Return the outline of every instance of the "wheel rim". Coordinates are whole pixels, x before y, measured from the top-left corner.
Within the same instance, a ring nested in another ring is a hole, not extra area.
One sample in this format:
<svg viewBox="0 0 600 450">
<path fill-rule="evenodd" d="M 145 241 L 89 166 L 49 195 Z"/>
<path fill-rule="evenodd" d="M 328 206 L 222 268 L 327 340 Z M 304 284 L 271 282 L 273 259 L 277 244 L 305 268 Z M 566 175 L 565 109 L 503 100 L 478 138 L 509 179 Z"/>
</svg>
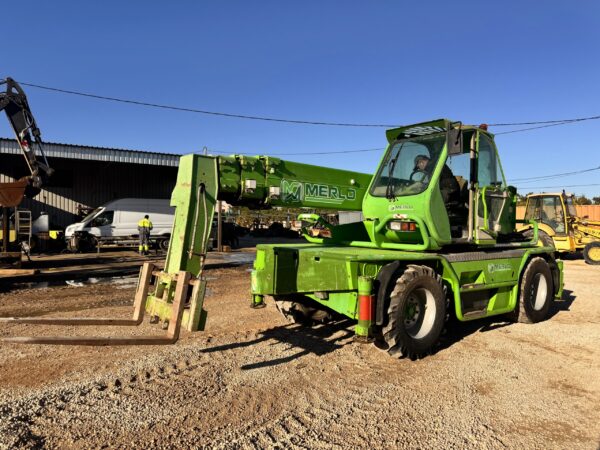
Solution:
<svg viewBox="0 0 600 450">
<path fill-rule="evenodd" d="M 430 333 L 434 325 L 436 314 L 436 308 L 434 296 L 428 289 L 422 288 L 414 290 L 409 296 L 406 303 L 404 324 L 407 332 L 413 339 L 420 339 Z"/>
<path fill-rule="evenodd" d="M 588 252 L 588 256 L 591 260 L 596 261 L 600 261 L 600 247 L 591 247 Z"/>
<path fill-rule="evenodd" d="M 538 311 L 543 308 L 547 298 L 548 290 L 548 283 L 545 276 L 541 273 L 537 273 L 534 279 L 532 296 L 531 297 L 531 302 L 534 310 Z"/>
</svg>

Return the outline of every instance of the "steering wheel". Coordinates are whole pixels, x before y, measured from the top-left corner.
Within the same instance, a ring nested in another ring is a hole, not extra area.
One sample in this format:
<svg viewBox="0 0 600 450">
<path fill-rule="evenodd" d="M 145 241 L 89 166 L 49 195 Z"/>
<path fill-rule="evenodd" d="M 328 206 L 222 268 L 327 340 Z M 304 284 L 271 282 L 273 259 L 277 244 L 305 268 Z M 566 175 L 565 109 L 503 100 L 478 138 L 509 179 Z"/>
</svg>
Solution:
<svg viewBox="0 0 600 450">
<path fill-rule="evenodd" d="M 414 169 L 410 175 L 409 180 L 412 182 L 423 182 L 426 178 L 428 175 L 424 170 L 416 169 Z M 416 179 L 415 181 L 414 176 L 419 173 L 422 174 L 421 178 L 420 180 Z"/>
</svg>

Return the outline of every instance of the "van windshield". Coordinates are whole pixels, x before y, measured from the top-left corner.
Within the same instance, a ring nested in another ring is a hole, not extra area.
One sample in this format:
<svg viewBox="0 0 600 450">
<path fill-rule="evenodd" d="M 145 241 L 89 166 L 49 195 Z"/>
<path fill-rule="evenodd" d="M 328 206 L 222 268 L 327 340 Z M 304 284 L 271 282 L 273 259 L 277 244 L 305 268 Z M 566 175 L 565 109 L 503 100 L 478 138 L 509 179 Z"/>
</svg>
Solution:
<svg viewBox="0 0 600 450">
<path fill-rule="evenodd" d="M 84 223 L 89 221 L 97 214 L 102 210 L 102 207 L 99 207 L 95 209 L 83 218 L 83 219 L 80 221 Z"/>
</svg>

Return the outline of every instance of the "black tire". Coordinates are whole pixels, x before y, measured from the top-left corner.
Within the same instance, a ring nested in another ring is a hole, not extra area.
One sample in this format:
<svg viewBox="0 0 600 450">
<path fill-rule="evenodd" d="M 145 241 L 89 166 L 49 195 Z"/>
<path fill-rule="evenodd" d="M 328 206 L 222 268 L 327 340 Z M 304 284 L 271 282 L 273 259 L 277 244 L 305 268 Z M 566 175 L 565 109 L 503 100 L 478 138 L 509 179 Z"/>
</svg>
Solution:
<svg viewBox="0 0 600 450">
<path fill-rule="evenodd" d="M 549 246 L 553 248 L 555 248 L 554 242 L 551 236 L 549 236 L 546 232 L 542 230 L 538 230 L 538 243 L 540 242 L 545 246 Z M 534 233 L 533 229 L 529 229 L 522 234 L 529 239 L 532 239 Z"/>
<path fill-rule="evenodd" d="M 86 253 L 93 252 L 97 251 L 98 244 L 98 240 L 95 236 L 86 233 L 79 239 L 78 244 L 77 251 L 82 253 Z"/>
<path fill-rule="evenodd" d="M 600 265 L 600 242 L 591 242 L 586 245 L 583 251 L 583 256 L 586 263 L 592 265 Z"/>
<path fill-rule="evenodd" d="M 292 297 L 275 297 L 275 304 L 280 313 L 285 317 L 288 322 L 306 325 L 312 325 L 316 323 L 325 323 L 330 322 L 333 318 L 332 313 L 324 309 L 319 308 L 310 304 L 311 302 L 317 304 L 316 302 L 312 302 L 311 299 L 303 298 L 301 302 L 300 299 Z"/>
<path fill-rule="evenodd" d="M 444 328 L 447 315 L 447 306 L 446 289 L 442 282 L 441 277 L 432 268 L 425 266 L 409 265 L 402 275 L 398 278 L 390 297 L 387 323 L 382 329 L 382 337 L 388 354 L 395 357 L 407 357 L 415 359 L 431 353 L 438 342 Z"/>
<path fill-rule="evenodd" d="M 160 238 L 158 241 L 158 247 L 162 250 L 167 251 L 169 246 L 170 241 L 170 237 L 166 237 L 164 238 Z"/>
<path fill-rule="evenodd" d="M 97 251 L 97 250 L 99 243 L 98 239 L 94 236 L 90 236 L 89 243 L 92 252 L 93 251 Z"/>
<path fill-rule="evenodd" d="M 518 296 L 518 303 L 515 309 L 510 315 L 512 320 L 522 323 L 536 323 L 546 319 L 553 300 L 554 292 L 554 285 L 551 270 L 547 262 L 542 257 L 534 257 L 528 264 L 523 273 L 520 284 Z"/>
</svg>

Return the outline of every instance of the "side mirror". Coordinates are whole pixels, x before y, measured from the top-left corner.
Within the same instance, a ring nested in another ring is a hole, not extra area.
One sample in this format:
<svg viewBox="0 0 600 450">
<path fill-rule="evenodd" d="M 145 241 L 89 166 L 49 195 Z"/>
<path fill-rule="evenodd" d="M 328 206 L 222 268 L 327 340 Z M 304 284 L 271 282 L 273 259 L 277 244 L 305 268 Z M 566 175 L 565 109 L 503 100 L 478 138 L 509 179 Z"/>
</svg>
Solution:
<svg viewBox="0 0 600 450">
<path fill-rule="evenodd" d="M 459 128 L 450 128 L 447 133 L 447 137 L 448 155 L 454 155 L 461 154 L 463 149 L 463 134 L 459 123 Z"/>
</svg>

